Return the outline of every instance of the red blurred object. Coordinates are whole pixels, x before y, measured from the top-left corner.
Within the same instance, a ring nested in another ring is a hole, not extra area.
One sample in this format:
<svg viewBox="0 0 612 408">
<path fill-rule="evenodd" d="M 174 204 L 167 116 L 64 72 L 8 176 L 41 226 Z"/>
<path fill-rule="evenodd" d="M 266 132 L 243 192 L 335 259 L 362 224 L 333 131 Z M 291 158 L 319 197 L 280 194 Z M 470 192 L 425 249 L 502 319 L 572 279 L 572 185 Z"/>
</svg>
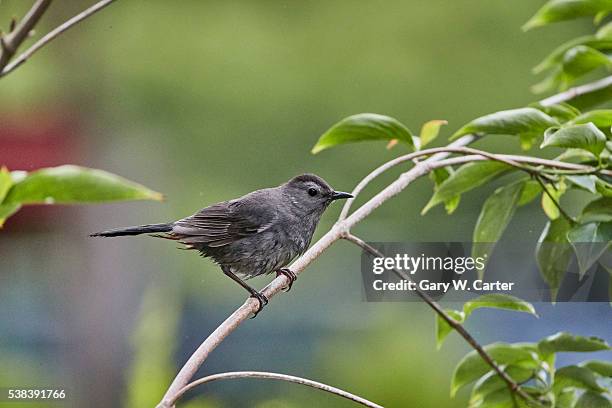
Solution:
<svg viewBox="0 0 612 408">
<path fill-rule="evenodd" d="M 5 166 L 10 170 L 23 170 L 32 171 L 40 168 L 55 166 L 77 162 L 81 151 L 78 141 L 78 125 L 75 117 L 64 113 L 54 112 L 33 112 L 29 115 L 16 115 L 9 117 L 0 117 L 0 166 Z M 63 207 L 41 206 L 26 206 L 6 222 L 4 232 L 28 229 L 45 229 L 49 227 L 50 221 L 62 216 Z"/>
</svg>

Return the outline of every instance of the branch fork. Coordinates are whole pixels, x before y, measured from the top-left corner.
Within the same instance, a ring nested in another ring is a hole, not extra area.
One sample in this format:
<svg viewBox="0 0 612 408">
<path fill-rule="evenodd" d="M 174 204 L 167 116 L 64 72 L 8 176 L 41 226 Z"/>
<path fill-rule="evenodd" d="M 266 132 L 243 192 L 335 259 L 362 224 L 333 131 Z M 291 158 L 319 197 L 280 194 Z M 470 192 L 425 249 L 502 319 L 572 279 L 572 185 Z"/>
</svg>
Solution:
<svg viewBox="0 0 612 408">
<path fill-rule="evenodd" d="M 523 156 L 494 154 L 466 147 L 478 138 L 476 135 L 466 135 L 445 147 L 422 150 L 402 156 L 385 163 L 367 175 L 357 184 L 352 193 L 355 197 L 375 178 L 389 169 L 407 161 L 413 162 L 414 166 L 349 215 L 354 198 L 347 200 L 335 225 L 289 267 L 297 276 L 330 246 L 340 239 L 347 239 L 371 254 L 380 254 L 377 250 L 350 232 L 351 227 L 360 222 L 386 201 L 402 192 L 413 181 L 437 168 L 480 160 L 497 160 L 528 172 L 541 171 L 533 165 L 546 169 L 559 169 L 585 171 L 597 171 L 588 166 Z M 190 383 L 191 379 L 212 351 L 257 309 L 256 301 L 248 299 L 209 335 L 183 366 L 166 392 L 157 408 L 170 408 L 178 400 L 184 388 L 207 382 L 206 378 Z M 419 296 L 464 339 L 503 380 L 513 394 L 534 406 L 542 405 L 528 394 L 512 379 L 503 370 L 465 328 L 451 317 L 432 299 L 425 293 L 420 291 Z M 612 86 L 612 75 L 601 80 L 575 88 L 540 101 L 541 105 L 548 106 L 576 99 Z M 276 278 L 261 291 L 270 299 L 290 283 L 286 276 L 281 275 Z M 609 170 L 602 170 L 601 174 L 612 175 Z M 413 160 L 421 157 L 428 157 L 415 163 Z M 450 154 L 462 155 L 448 158 Z"/>
<path fill-rule="evenodd" d="M 0 78 L 13 71 L 28 60 L 33 54 L 46 45 L 65 31 L 109 5 L 116 0 L 103 0 L 96 3 L 82 12 L 63 23 L 48 33 L 36 42 L 19 56 L 13 60 L 12 59 L 24 41 L 30 36 L 33 31 L 35 26 L 51 4 L 52 0 L 37 0 L 19 23 L 11 22 L 11 32 L 5 35 L 0 34 Z"/>
</svg>

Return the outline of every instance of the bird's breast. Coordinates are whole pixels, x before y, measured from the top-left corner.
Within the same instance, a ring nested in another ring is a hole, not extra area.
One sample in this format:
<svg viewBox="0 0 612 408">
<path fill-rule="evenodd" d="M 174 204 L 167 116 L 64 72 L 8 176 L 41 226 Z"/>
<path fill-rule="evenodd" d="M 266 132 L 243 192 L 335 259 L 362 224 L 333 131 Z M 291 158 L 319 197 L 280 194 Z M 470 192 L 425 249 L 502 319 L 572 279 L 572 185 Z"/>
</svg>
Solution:
<svg viewBox="0 0 612 408">
<path fill-rule="evenodd" d="M 292 226 L 288 230 L 289 239 L 292 241 L 297 251 L 297 255 L 303 253 L 308 247 L 314 234 L 316 227 L 317 223 L 306 219 L 301 220 L 296 220 Z"/>
</svg>

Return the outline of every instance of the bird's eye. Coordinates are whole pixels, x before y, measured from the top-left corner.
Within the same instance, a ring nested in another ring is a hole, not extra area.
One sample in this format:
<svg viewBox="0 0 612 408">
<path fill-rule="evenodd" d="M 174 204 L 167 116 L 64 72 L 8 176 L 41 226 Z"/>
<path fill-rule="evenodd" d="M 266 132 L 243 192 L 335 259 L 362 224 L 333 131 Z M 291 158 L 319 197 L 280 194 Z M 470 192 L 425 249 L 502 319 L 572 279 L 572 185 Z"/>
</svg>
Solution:
<svg viewBox="0 0 612 408">
<path fill-rule="evenodd" d="M 308 194 L 313 197 L 317 195 L 317 189 L 313 188 L 309 188 L 308 190 Z"/>
</svg>

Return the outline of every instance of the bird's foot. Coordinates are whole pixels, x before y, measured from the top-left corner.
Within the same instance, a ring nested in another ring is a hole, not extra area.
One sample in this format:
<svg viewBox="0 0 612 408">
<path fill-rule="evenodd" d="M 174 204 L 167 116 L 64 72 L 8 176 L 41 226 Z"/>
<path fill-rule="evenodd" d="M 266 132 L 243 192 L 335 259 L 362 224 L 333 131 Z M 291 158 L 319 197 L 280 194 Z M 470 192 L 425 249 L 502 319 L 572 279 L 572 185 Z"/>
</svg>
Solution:
<svg viewBox="0 0 612 408">
<path fill-rule="evenodd" d="M 289 280 L 288 286 L 283 290 L 286 292 L 290 291 L 293 284 L 297 279 L 297 275 L 292 271 L 288 268 L 282 268 L 276 271 L 276 273 L 277 277 L 282 275 L 286 276 Z"/>
<path fill-rule="evenodd" d="M 252 293 L 251 297 L 256 299 L 258 301 L 259 305 L 258 309 L 256 310 L 251 318 L 255 318 L 260 311 L 268 304 L 268 298 L 260 292 L 256 292 Z"/>
</svg>

